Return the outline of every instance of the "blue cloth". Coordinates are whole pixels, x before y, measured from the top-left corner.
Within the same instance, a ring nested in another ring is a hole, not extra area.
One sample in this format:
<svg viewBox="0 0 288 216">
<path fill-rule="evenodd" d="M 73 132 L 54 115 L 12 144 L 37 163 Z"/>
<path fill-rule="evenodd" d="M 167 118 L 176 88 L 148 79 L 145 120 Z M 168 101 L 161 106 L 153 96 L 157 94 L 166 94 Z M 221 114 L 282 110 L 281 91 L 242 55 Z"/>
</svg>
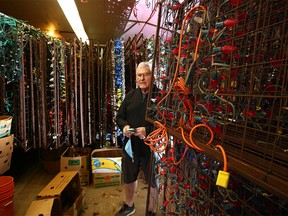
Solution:
<svg viewBox="0 0 288 216">
<path fill-rule="evenodd" d="M 125 150 L 128 155 L 132 158 L 132 162 L 133 160 L 133 152 L 132 148 L 131 139 L 129 139 L 126 144 L 125 146 Z"/>
</svg>

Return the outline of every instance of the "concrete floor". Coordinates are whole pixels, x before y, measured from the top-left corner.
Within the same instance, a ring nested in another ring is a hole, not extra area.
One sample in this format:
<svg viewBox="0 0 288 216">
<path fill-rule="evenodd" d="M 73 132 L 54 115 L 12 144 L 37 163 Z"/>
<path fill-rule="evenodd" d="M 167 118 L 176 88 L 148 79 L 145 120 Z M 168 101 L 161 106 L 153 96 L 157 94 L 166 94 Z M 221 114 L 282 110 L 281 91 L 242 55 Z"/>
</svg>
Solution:
<svg viewBox="0 0 288 216">
<path fill-rule="evenodd" d="M 14 216 L 24 216 L 26 213 L 32 201 L 36 199 L 36 195 L 54 178 L 55 174 L 50 174 L 43 170 L 40 165 L 36 165 L 38 164 L 32 166 L 19 178 L 14 182 L 15 191 L 14 198 Z M 124 193 L 123 186 L 118 186 L 106 187 L 95 189 L 91 183 L 89 187 L 85 187 L 86 203 L 87 205 L 85 211 L 80 215 L 85 216 L 93 216 L 97 215 L 108 216 L 113 216 L 121 207 L 123 203 Z M 145 215 L 146 203 L 147 189 L 147 185 L 140 175 L 139 180 L 138 188 L 136 193 L 135 202 L 136 211 L 135 216 L 141 216 Z"/>
</svg>

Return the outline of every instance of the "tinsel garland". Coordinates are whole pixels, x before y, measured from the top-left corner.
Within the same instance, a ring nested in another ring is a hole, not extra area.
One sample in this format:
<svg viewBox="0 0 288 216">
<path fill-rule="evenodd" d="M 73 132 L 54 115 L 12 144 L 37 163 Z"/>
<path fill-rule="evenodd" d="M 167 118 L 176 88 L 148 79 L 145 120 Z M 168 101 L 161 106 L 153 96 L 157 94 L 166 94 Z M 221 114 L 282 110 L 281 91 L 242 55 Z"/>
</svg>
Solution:
<svg viewBox="0 0 288 216">
<path fill-rule="evenodd" d="M 115 83 L 116 101 L 116 110 L 118 110 L 120 106 L 124 96 L 125 83 L 124 74 L 125 76 L 124 69 L 125 71 L 124 62 L 124 55 L 123 48 L 124 50 L 123 44 L 121 40 L 116 40 L 114 44 L 115 56 Z"/>
<path fill-rule="evenodd" d="M 120 107 L 121 103 L 122 102 L 124 98 L 125 86 L 125 68 L 124 63 L 125 65 L 124 56 L 124 42 L 119 39 L 115 41 L 114 46 L 114 51 L 115 57 L 114 55 L 115 61 L 115 92 L 116 98 L 115 111 L 117 112 Z M 120 129 L 118 127 L 117 132 L 117 136 L 120 136 L 122 133 Z"/>
</svg>

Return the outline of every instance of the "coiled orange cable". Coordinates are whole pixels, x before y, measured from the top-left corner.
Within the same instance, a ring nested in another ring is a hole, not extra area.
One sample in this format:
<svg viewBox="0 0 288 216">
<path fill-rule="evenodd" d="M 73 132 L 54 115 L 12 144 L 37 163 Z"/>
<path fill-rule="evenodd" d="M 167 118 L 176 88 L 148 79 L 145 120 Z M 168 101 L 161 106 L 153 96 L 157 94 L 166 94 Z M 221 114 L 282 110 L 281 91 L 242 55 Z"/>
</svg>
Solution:
<svg viewBox="0 0 288 216">
<path fill-rule="evenodd" d="M 177 62 L 175 70 L 173 79 L 171 85 L 172 87 L 174 84 L 178 76 L 178 69 L 181 57 L 181 53 L 182 41 L 184 29 L 185 23 L 190 14 L 191 13 L 195 10 L 198 9 L 202 10 L 206 13 L 206 9 L 202 6 L 196 6 L 192 8 L 191 8 L 186 15 L 182 23 L 180 36 L 179 41 Z M 166 95 L 157 103 L 156 107 L 158 111 L 159 114 L 163 117 L 164 121 L 164 125 L 166 124 L 166 120 L 164 116 L 164 115 L 160 109 L 160 104 L 162 104 L 167 97 L 171 94 L 172 88 L 171 86 L 168 91 Z M 200 37 L 201 39 L 202 31 L 200 27 L 200 31 L 197 40 L 194 56 L 194 62 L 197 58 L 198 50 L 200 42 Z"/>
<path fill-rule="evenodd" d="M 223 167 L 223 171 L 227 172 L 227 158 L 226 153 L 224 149 L 221 145 L 217 145 L 213 147 L 216 148 L 217 148 L 221 150 L 223 157 L 223 163 L 224 163 Z"/>
<path fill-rule="evenodd" d="M 174 76 L 170 87 L 167 93 L 156 105 L 157 110 L 159 114 L 163 119 L 164 121 L 163 126 L 160 122 L 156 121 L 154 123 L 156 127 L 158 127 L 159 128 L 150 133 L 144 141 L 145 144 L 150 146 L 151 149 L 156 152 L 163 152 L 167 146 L 169 141 L 166 127 L 166 120 L 164 116 L 164 113 L 160 110 L 160 106 L 164 101 L 171 93 L 173 87 L 178 76 L 178 69 L 181 56 L 182 39 L 183 37 L 184 26 L 187 19 L 192 12 L 197 9 L 204 10 L 202 11 L 206 12 L 206 9 L 202 6 L 196 6 L 192 8 L 191 8 L 186 15 L 182 23 L 181 30 L 181 32 L 179 40 L 179 47 L 177 60 L 177 64 L 175 70 Z M 198 50 L 200 42 L 201 35 L 202 33 L 201 28 L 197 39 L 197 41 L 194 56 L 194 62 L 197 58 Z M 188 105 L 190 109 L 190 116 L 193 116 L 193 112 L 192 105 L 188 104 Z M 181 87 L 185 92 L 187 95 L 187 88 L 186 88 L 182 86 Z"/>
<path fill-rule="evenodd" d="M 166 127 L 159 122 L 157 121 L 154 122 L 154 123 L 157 128 L 157 129 L 153 131 L 144 139 L 144 143 L 149 146 L 150 146 L 151 150 L 158 153 L 163 152 L 166 148 L 168 144 L 169 140 L 167 131 Z"/>
</svg>

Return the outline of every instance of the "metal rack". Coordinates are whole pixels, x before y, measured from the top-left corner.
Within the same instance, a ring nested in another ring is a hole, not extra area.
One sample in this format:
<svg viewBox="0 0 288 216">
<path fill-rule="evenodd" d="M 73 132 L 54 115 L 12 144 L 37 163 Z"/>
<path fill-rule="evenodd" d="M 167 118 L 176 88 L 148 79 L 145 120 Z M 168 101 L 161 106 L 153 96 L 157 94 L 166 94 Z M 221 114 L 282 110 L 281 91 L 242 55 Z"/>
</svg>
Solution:
<svg viewBox="0 0 288 216">
<path fill-rule="evenodd" d="M 167 1 L 163 2 L 162 20 L 160 29 L 169 29 L 171 33 L 160 30 L 163 40 L 155 51 L 155 69 L 156 83 L 159 89 L 151 92 L 150 97 L 155 101 L 148 104 L 147 120 L 163 125 L 171 136 L 182 141 L 184 146 L 193 141 L 201 150 L 197 149 L 195 151 L 215 160 L 223 162 L 223 157 L 214 147 L 219 144 L 224 148 L 227 155 L 228 165 L 232 178 L 241 176 L 242 186 L 238 193 L 251 183 L 277 197 L 286 204 L 288 199 L 288 138 L 287 134 L 288 122 L 288 90 L 287 86 L 288 80 L 287 68 L 288 64 L 287 51 L 288 34 L 287 30 L 288 22 L 288 1 L 253 1 L 227 0 L 229 1 L 185 1 L 181 4 L 177 1 Z M 207 177 L 211 184 L 204 192 L 210 207 L 214 207 L 224 214 L 228 214 L 223 206 L 217 207 L 210 189 L 214 188 L 215 180 L 211 176 Z M 249 202 L 244 199 L 241 205 L 246 207 L 253 208 Z M 197 127 L 191 137 L 191 130 L 200 123 L 207 127 Z M 170 141 L 164 155 L 169 155 Z M 256 211 L 260 215 L 264 214 L 259 207 Z M 235 210 L 234 214 L 247 215 Z M 209 139 L 214 139 L 211 144 L 207 145 Z M 207 128 L 213 130 L 212 135 Z M 279 204 L 278 209 L 284 207 Z"/>
</svg>

